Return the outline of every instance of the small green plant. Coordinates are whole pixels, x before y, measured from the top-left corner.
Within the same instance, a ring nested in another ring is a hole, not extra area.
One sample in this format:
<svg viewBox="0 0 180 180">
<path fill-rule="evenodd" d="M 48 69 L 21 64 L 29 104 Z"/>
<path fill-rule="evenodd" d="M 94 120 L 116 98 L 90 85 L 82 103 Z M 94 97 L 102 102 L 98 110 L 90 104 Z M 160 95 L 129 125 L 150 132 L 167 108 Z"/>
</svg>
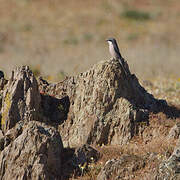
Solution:
<svg viewBox="0 0 180 180">
<path fill-rule="evenodd" d="M 83 36 L 83 39 L 88 42 L 92 40 L 93 39 L 93 35 L 89 33 L 85 33 Z"/>
<path fill-rule="evenodd" d="M 170 87 L 165 90 L 167 92 L 175 92 L 177 90 L 173 87 Z"/>
<path fill-rule="evenodd" d="M 67 45 L 77 45 L 79 42 L 77 38 L 75 37 L 69 37 L 69 38 L 64 40 L 63 43 Z"/>
<path fill-rule="evenodd" d="M 178 83 L 175 83 L 175 88 L 176 90 L 180 90 L 180 82 L 176 82 Z"/>
<path fill-rule="evenodd" d="M 62 69 L 59 73 L 58 71 L 57 77 L 58 81 L 59 79 L 60 81 L 65 79 L 66 75 L 66 74 Z"/>
<path fill-rule="evenodd" d="M 112 8 L 111 4 L 107 1 L 103 1 L 102 6 L 103 7 L 105 11 L 110 11 Z"/>
<path fill-rule="evenodd" d="M 32 31 L 32 27 L 33 28 L 31 24 L 25 24 L 23 28 L 24 31 L 29 32 L 27 31 Z"/>
<path fill-rule="evenodd" d="M 125 10 L 122 14 L 122 16 L 131 20 L 142 21 L 150 20 L 151 18 L 150 14 L 147 12 L 136 10 Z"/>
<path fill-rule="evenodd" d="M 109 22 L 105 19 L 101 18 L 102 19 L 98 19 L 96 23 L 97 26 L 99 26 L 107 24 Z"/>
<path fill-rule="evenodd" d="M 82 175 L 84 174 L 87 167 L 87 162 L 85 162 L 85 163 L 81 165 L 81 164 L 78 165 L 81 172 L 81 176 Z"/>
<path fill-rule="evenodd" d="M 138 39 L 139 35 L 136 33 L 131 33 L 133 34 L 129 34 L 127 38 L 127 39 L 131 41 L 136 40 Z"/>
<path fill-rule="evenodd" d="M 59 103 L 58 108 L 60 111 L 65 111 L 64 106 L 61 104 L 60 105 Z"/>
</svg>

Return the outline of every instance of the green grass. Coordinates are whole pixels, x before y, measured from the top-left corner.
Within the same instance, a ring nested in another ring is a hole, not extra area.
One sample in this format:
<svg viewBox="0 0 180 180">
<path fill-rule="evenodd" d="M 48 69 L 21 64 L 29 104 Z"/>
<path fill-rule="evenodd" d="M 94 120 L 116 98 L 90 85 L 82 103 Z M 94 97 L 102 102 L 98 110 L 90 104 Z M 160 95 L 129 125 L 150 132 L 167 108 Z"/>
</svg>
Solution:
<svg viewBox="0 0 180 180">
<path fill-rule="evenodd" d="M 83 36 L 84 41 L 88 42 L 92 40 L 93 39 L 93 35 L 89 33 L 85 33 Z"/>
<path fill-rule="evenodd" d="M 132 40 L 137 40 L 139 36 L 137 33 L 132 33 L 128 35 L 127 40 L 134 41 Z"/>
<path fill-rule="evenodd" d="M 28 32 L 28 31 L 32 31 L 33 28 L 31 24 L 25 24 L 23 27 L 23 31 Z"/>
<path fill-rule="evenodd" d="M 64 80 L 67 75 L 66 74 L 63 70 L 61 71 L 59 71 L 57 75 L 57 79 L 61 81 L 62 80 Z"/>
<path fill-rule="evenodd" d="M 150 20 L 151 18 L 150 14 L 147 12 L 136 10 L 125 10 L 122 14 L 123 17 L 131 20 L 142 21 Z"/>
<path fill-rule="evenodd" d="M 79 41 L 76 37 L 68 37 L 68 39 L 66 39 L 62 42 L 64 42 L 64 44 L 69 45 L 76 45 L 80 42 Z"/>
</svg>

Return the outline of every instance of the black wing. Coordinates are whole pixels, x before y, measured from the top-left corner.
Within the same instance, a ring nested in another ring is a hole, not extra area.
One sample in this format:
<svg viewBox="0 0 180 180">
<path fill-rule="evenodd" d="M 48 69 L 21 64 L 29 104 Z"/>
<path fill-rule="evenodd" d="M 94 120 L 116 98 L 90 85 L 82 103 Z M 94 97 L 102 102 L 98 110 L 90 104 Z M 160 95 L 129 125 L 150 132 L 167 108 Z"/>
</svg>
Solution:
<svg viewBox="0 0 180 180">
<path fill-rule="evenodd" d="M 122 57 L 120 53 L 118 45 L 115 39 L 114 40 L 114 44 L 115 44 L 114 48 L 116 52 L 119 56 L 119 58 L 123 58 Z"/>
<path fill-rule="evenodd" d="M 126 70 L 125 69 L 124 64 L 124 60 L 121 55 L 116 41 L 114 38 L 114 42 L 115 46 L 114 48 L 116 52 L 119 56 L 118 59 L 121 66 L 123 70 L 126 75 L 128 74 Z"/>
</svg>

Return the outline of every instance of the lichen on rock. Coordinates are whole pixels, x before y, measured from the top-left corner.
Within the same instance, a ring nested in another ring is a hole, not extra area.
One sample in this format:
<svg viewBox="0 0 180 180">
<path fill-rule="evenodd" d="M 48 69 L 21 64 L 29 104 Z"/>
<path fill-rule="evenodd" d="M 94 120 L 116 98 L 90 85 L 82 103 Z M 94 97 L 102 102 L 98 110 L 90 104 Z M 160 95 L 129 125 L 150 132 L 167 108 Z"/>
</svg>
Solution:
<svg viewBox="0 0 180 180">
<path fill-rule="evenodd" d="M 15 126 L 15 124 L 22 119 L 31 120 L 39 118 L 37 117 L 40 112 L 40 103 L 41 99 L 39 91 L 37 82 L 34 76 L 28 66 L 23 66 L 18 68 L 17 68 L 13 71 L 10 79 L 5 87 L 3 91 L 2 106 L 1 112 L 2 116 L 1 120 L 2 130 L 5 132 Z"/>
<path fill-rule="evenodd" d="M 3 130 L 3 126 L 5 126 L 7 115 L 8 117 L 8 113 L 11 105 L 11 101 L 10 94 L 7 92 L 6 96 L 5 94 L 4 105 L 4 109 L 2 113 L 1 123 L 1 127 Z"/>
</svg>

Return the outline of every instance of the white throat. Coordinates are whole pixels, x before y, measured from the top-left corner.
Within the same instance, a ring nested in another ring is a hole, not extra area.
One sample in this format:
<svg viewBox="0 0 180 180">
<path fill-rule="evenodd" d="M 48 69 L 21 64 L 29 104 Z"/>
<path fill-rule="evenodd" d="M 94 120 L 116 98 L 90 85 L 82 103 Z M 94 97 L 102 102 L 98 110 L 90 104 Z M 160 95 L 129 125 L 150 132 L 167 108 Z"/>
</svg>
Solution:
<svg viewBox="0 0 180 180">
<path fill-rule="evenodd" d="M 110 41 L 108 41 L 109 47 L 109 51 L 112 57 L 116 59 L 117 57 L 117 55 L 114 49 L 113 43 Z"/>
<path fill-rule="evenodd" d="M 113 46 L 112 42 L 110 41 L 108 41 L 109 46 Z"/>
</svg>

